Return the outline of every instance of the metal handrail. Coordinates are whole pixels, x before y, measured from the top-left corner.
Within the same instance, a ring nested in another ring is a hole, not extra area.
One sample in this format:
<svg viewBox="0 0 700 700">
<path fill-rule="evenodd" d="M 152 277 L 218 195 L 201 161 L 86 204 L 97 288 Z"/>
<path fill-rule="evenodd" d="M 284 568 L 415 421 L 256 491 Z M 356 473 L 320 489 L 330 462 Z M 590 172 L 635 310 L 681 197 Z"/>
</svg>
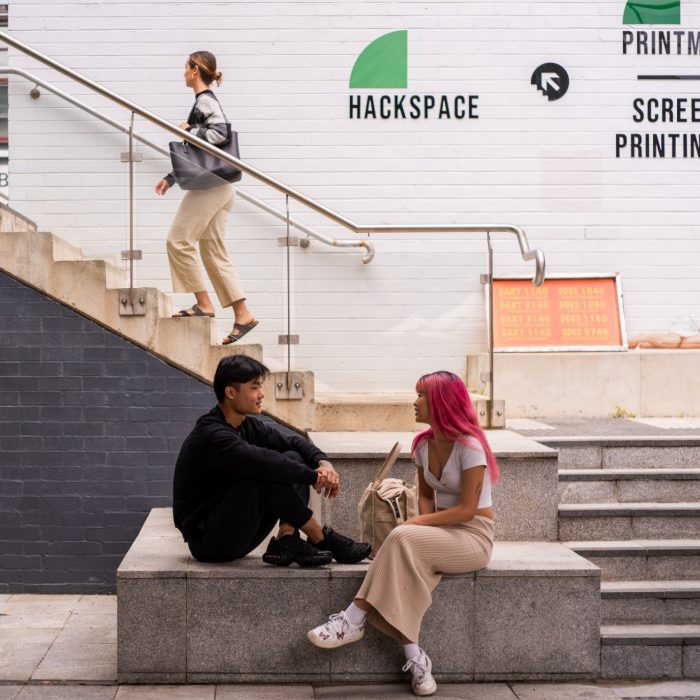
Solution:
<svg viewBox="0 0 700 700">
<path fill-rule="evenodd" d="M 129 134 L 130 129 L 56 87 L 29 72 L 22 69 L 7 67 L 0 67 L 0 75 L 12 74 L 24 78 L 35 85 L 30 93 L 33 98 L 39 98 L 39 86 L 125 134 Z M 290 218 L 289 224 L 311 238 L 333 247 L 359 247 L 367 250 L 361 261 L 365 264 L 369 263 L 375 256 L 374 246 L 371 241 L 352 239 L 333 239 L 320 234 L 297 220 Z M 287 218 L 285 213 L 237 187 L 236 195 L 278 219 L 286 222 Z M 145 137 L 133 132 L 134 139 L 167 157 L 170 155 L 169 151 L 159 146 Z"/>
<path fill-rule="evenodd" d="M 111 91 L 18 40 L 12 37 L 6 32 L 0 32 L 0 40 L 90 89 L 124 108 L 157 125 L 177 138 L 188 142 L 238 168 L 242 171 L 351 231 L 358 234 L 386 233 L 504 233 L 515 235 L 524 261 L 535 260 L 536 270 L 533 280 L 533 285 L 540 286 L 544 280 L 545 270 L 545 260 L 543 252 L 538 249 L 530 249 L 526 234 L 521 227 L 507 224 L 479 225 L 359 225 L 326 207 L 248 164 L 224 152 L 215 146 L 171 124 L 162 118 Z"/>
</svg>

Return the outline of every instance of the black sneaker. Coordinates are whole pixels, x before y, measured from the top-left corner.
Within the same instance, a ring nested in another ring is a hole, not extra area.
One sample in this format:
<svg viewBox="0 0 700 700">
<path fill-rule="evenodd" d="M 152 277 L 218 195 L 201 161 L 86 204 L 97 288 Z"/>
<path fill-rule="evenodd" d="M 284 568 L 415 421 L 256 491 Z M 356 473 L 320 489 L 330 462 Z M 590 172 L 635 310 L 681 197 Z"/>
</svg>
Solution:
<svg viewBox="0 0 700 700">
<path fill-rule="evenodd" d="M 333 557 L 338 563 L 345 564 L 352 564 L 357 563 L 368 557 L 371 552 L 371 545 L 366 543 L 360 543 L 353 540 L 336 532 L 328 526 L 324 526 L 323 531 L 324 539 L 315 545 L 317 548 L 330 551 Z"/>
<path fill-rule="evenodd" d="M 321 566 L 331 563 L 333 556 L 330 551 L 323 551 L 309 542 L 301 539 L 298 533 L 284 536 L 278 539 L 272 538 L 269 543 L 267 549 L 262 558 L 265 563 L 277 566 L 287 566 L 294 561 L 301 567 L 314 567 Z"/>
</svg>

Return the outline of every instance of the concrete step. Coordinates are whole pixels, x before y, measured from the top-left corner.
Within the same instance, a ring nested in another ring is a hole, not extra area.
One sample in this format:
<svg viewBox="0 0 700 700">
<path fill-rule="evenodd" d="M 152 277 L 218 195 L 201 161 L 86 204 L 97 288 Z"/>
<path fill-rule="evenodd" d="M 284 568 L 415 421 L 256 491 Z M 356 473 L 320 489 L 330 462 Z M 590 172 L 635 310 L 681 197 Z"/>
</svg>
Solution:
<svg viewBox="0 0 700 700">
<path fill-rule="evenodd" d="M 597 541 L 566 541 L 562 543 L 601 568 L 601 576 L 604 581 L 700 580 L 700 539 L 672 540 Z"/>
<path fill-rule="evenodd" d="M 675 679 L 700 677 L 700 625 L 685 624 L 679 625 L 652 625 L 602 625 L 601 630 L 601 678 L 606 679 Z"/>
<path fill-rule="evenodd" d="M 347 394 L 320 393 L 316 396 L 314 430 L 326 432 L 331 431 L 412 431 L 421 427 L 416 424 L 413 404 L 415 394 L 392 394 L 378 395 L 345 393 Z"/>
<path fill-rule="evenodd" d="M 578 437 L 544 437 L 536 438 L 543 444 L 559 451 L 559 468 L 563 470 L 618 469 L 647 469 L 651 470 L 664 469 L 676 470 L 683 469 L 700 469 L 700 437 L 678 436 L 656 436 L 652 437 L 628 436 L 594 437 L 584 438 Z"/>
<path fill-rule="evenodd" d="M 700 469 L 589 469 L 559 470 L 559 503 L 575 504 L 592 503 L 680 502 L 700 501 Z"/>
<path fill-rule="evenodd" d="M 393 393 L 389 394 L 373 393 L 319 393 L 316 397 L 314 430 L 327 432 L 368 431 L 416 431 L 424 427 L 416 423 L 413 404 L 416 398 L 415 393 Z M 469 394 L 474 403 L 486 400 L 482 394 Z"/>
<path fill-rule="evenodd" d="M 668 581 L 602 581 L 601 586 L 601 620 L 603 625 L 640 624 L 700 624 L 700 581 Z"/>
<path fill-rule="evenodd" d="M 679 539 L 696 537 L 700 531 L 700 503 L 595 503 L 591 504 L 559 504 L 559 540 L 617 540 L 647 538 L 652 537 L 668 539 Z"/>
</svg>

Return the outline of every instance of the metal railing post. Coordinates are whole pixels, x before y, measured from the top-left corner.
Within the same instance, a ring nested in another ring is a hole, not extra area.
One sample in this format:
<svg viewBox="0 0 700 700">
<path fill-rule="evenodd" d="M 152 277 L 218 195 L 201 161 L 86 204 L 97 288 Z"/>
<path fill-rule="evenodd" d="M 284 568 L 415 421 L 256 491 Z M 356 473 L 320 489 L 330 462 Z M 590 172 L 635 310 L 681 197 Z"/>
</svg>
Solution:
<svg viewBox="0 0 700 700">
<path fill-rule="evenodd" d="M 133 290 L 134 264 L 134 177 L 133 130 L 135 115 L 132 110 L 129 128 L 129 137 L 128 141 L 129 147 L 129 234 L 129 284 L 132 306 L 134 306 Z"/>
<path fill-rule="evenodd" d="M 478 402 L 480 405 L 477 410 L 482 426 L 489 428 L 505 428 L 505 401 L 495 401 L 495 375 L 494 350 L 494 254 L 490 231 L 487 231 L 488 265 L 488 273 L 480 278 L 483 285 L 488 285 L 488 341 L 489 371 L 480 373 L 480 381 L 489 383 L 488 396 L 485 409 L 482 401 Z"/>
<path fill-rule="evenodd" d="M 489 404 L 493 405 L 495 391 L 494 386 L 494 316 L 493 281 L 493 249 L 490 232 L 487 232 L 488 259 L 489 263 L 489 280 L 488 284 L 489 304 L 489 329 L 488 336 L 489 358 Z"/>
<path fill-rule="evenodd" d="M 128 152 L 125 156 L 128 161 L 128 193 L 129 211 L 128 215 L 129 241 L 128 250 L 122 252 L 122 259 L 128 260 L 129 270 L 129 286 L 128 293 L 124 290 L 120 290 L 119 299 L 119 314 L 126 316 L 140 316 L 145 315 L 145 290 L 134 288 L 134 261 L 141 258 L 141 251 L 136 251 L 134 247 L 134 165 L 135 158 L 134 147 L 134 126 L 135 114 L 132 110 L 128 131 Z M 124 159 L 124 153 L 121 158 Z"/>
<path fill-rule="evenodd" d="M 291 252 L 290 229 L 289 202 L 289 196 L 285 195 L 286 226 L 286 301 L 287 323 L 287 391 L 291 386 L 291 340 L 292 336 L 291 331 Z"/>
<path fill-rule="evenodd" d="M 299 341 L 298 335 L 292 335 L 291 314 L 291 247 L 296 244 L 296 239 L 291 236 L 291 223 L 289 203 L 289 194 L 285 194 L 285 203 L 286 237 L 279 239 L 279 243 L 285 245 L 286 249 L 285 257 L 286 267 L 286 335 L 280 336 L 279 342 L 286 345 L 286 369 L 284 373 L 278 372 L 273 374 L 273 379 L 275 383 L 275 397 L 280 400 L 298 400 L 303 398 L 303 373 L 296 371 L 292 371 L 291 346 Z"/>
</svg>

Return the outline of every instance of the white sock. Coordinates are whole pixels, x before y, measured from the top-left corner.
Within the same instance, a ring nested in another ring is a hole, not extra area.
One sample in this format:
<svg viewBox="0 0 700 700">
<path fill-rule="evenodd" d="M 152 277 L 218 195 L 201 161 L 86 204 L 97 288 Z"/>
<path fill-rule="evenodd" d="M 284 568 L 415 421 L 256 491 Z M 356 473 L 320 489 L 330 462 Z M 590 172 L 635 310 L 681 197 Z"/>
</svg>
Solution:
<svg viewBox="0 0 700 700">
<path fill-rule="evenodd" d="M 410 643 L 408 644 L 403 644 L 403 648 L 405 655 L 406 660 L 409 660 L 419 655 L 421 650 L 417 643 Z"/>
<path fill-rule="evenodd" d="M 353 602 L 352 602 L 345 611 L 345 615 L 349 622 L 353 625 L 357 627 L 363 627 L 367 613 L 361 609 Z"/>
</svg>

